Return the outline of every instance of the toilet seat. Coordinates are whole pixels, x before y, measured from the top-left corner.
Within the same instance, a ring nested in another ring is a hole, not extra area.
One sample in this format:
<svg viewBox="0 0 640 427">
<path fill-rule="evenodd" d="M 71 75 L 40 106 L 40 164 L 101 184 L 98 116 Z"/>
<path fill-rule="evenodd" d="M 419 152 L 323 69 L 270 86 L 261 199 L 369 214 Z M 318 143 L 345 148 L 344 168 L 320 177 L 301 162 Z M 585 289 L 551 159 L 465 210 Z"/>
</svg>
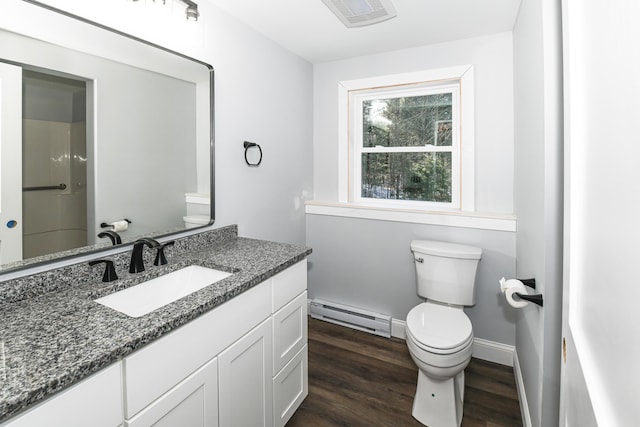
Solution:
<svg viewBox="0 0 640 427">
<path fill-rule="evenodd" d="M 473 340 L 473 334 L 471 322 L 461 309 L 426 302 L 414 307 L 407 316 L 406 326 L 408 334 L 412 337 L 415 345 L 427 352 L 443 355 L 456 353 L 465 349 L 471 345 Z"/>
</svg>

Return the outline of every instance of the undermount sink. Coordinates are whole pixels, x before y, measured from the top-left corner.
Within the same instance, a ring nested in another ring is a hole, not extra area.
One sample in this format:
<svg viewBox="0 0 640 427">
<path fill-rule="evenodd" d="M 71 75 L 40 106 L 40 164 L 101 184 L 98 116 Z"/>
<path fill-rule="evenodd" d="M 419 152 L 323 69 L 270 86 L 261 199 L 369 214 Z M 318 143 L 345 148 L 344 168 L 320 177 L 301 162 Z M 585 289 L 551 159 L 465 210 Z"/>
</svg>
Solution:
<svg viewBox="0 0 640 427">
<path fill-rule="evenodd" d="M 94 301 L 132 317 L 140 317 L 179 299 L 232 275 L 231 273 L 195 265 L 192 265 L 114 293 L 98 299 Z"/>
</svg>

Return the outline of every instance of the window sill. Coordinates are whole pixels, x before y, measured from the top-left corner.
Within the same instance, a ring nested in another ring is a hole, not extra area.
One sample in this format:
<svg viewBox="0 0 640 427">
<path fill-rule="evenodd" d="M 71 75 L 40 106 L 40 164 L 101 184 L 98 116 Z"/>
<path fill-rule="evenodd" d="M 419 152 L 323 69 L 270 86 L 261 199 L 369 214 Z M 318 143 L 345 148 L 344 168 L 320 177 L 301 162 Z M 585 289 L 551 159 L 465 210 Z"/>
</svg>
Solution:
<svg viewBox="0 0 640 427">
<path fill-rule="evenodd" d="M 306 201 L 305 206 L 305 214 L 322 215 L 400 222 L 480 229 L 512 232 L 516 232 L 516 216 L 507 214 L 492 214 L 472 212 L 466 212 L 428 211 L 375 207 L 360 204 L 313 201 Z"/>
</svg>

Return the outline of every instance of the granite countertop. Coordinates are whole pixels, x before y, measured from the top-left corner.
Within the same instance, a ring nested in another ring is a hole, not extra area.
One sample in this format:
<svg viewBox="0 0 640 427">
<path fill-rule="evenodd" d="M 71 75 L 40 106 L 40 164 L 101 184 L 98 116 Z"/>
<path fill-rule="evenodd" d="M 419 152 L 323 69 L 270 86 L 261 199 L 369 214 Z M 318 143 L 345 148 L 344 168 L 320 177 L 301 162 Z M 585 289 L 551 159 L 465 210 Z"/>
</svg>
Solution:
<svg viewBox="0 0 640 427">
<path fill-rule="evenodd" d="M 0 422 L 130 354 L 139 348 L 239 294 L 303 259 L 311 253 L 311 248 L 237 237 L 236 235 L 217 242 L 209 247 L 183 252 L 180 247 L 168 254 L 169 264 L 160 268 L 147 263 L 147 271 L 136 274 L 118 272 L 122 278 L 114 282 L 104 283 L 95 274 L 86 282 L 0 305 L 1 328 L 0 333 Z M 185 266 L 194 264 L 234 272 L 231 276 L 139 318 L 133 318 L 94 302 L 94 299 Z M 55 275 L 50 275 L 49 280 L 55 280 Z"/>
</svg>

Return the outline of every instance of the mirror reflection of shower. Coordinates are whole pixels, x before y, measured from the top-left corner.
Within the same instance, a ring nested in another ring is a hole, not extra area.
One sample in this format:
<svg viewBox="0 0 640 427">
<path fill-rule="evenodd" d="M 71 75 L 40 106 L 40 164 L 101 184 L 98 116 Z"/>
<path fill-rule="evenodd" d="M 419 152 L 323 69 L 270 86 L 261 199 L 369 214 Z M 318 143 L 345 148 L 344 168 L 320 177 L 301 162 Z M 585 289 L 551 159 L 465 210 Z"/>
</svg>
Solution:
<svg viewBox="0 0 640 427">
<path fill-rule="evenodd" d="M 24 69 L 23 74 L 23 143 L 22 148 L 23 177 L 22 181 L 23 233 L 23 259 L 71 249 L 87 245 L 87 154 L 86 121 L 86 82 Z"/>
</svg>

